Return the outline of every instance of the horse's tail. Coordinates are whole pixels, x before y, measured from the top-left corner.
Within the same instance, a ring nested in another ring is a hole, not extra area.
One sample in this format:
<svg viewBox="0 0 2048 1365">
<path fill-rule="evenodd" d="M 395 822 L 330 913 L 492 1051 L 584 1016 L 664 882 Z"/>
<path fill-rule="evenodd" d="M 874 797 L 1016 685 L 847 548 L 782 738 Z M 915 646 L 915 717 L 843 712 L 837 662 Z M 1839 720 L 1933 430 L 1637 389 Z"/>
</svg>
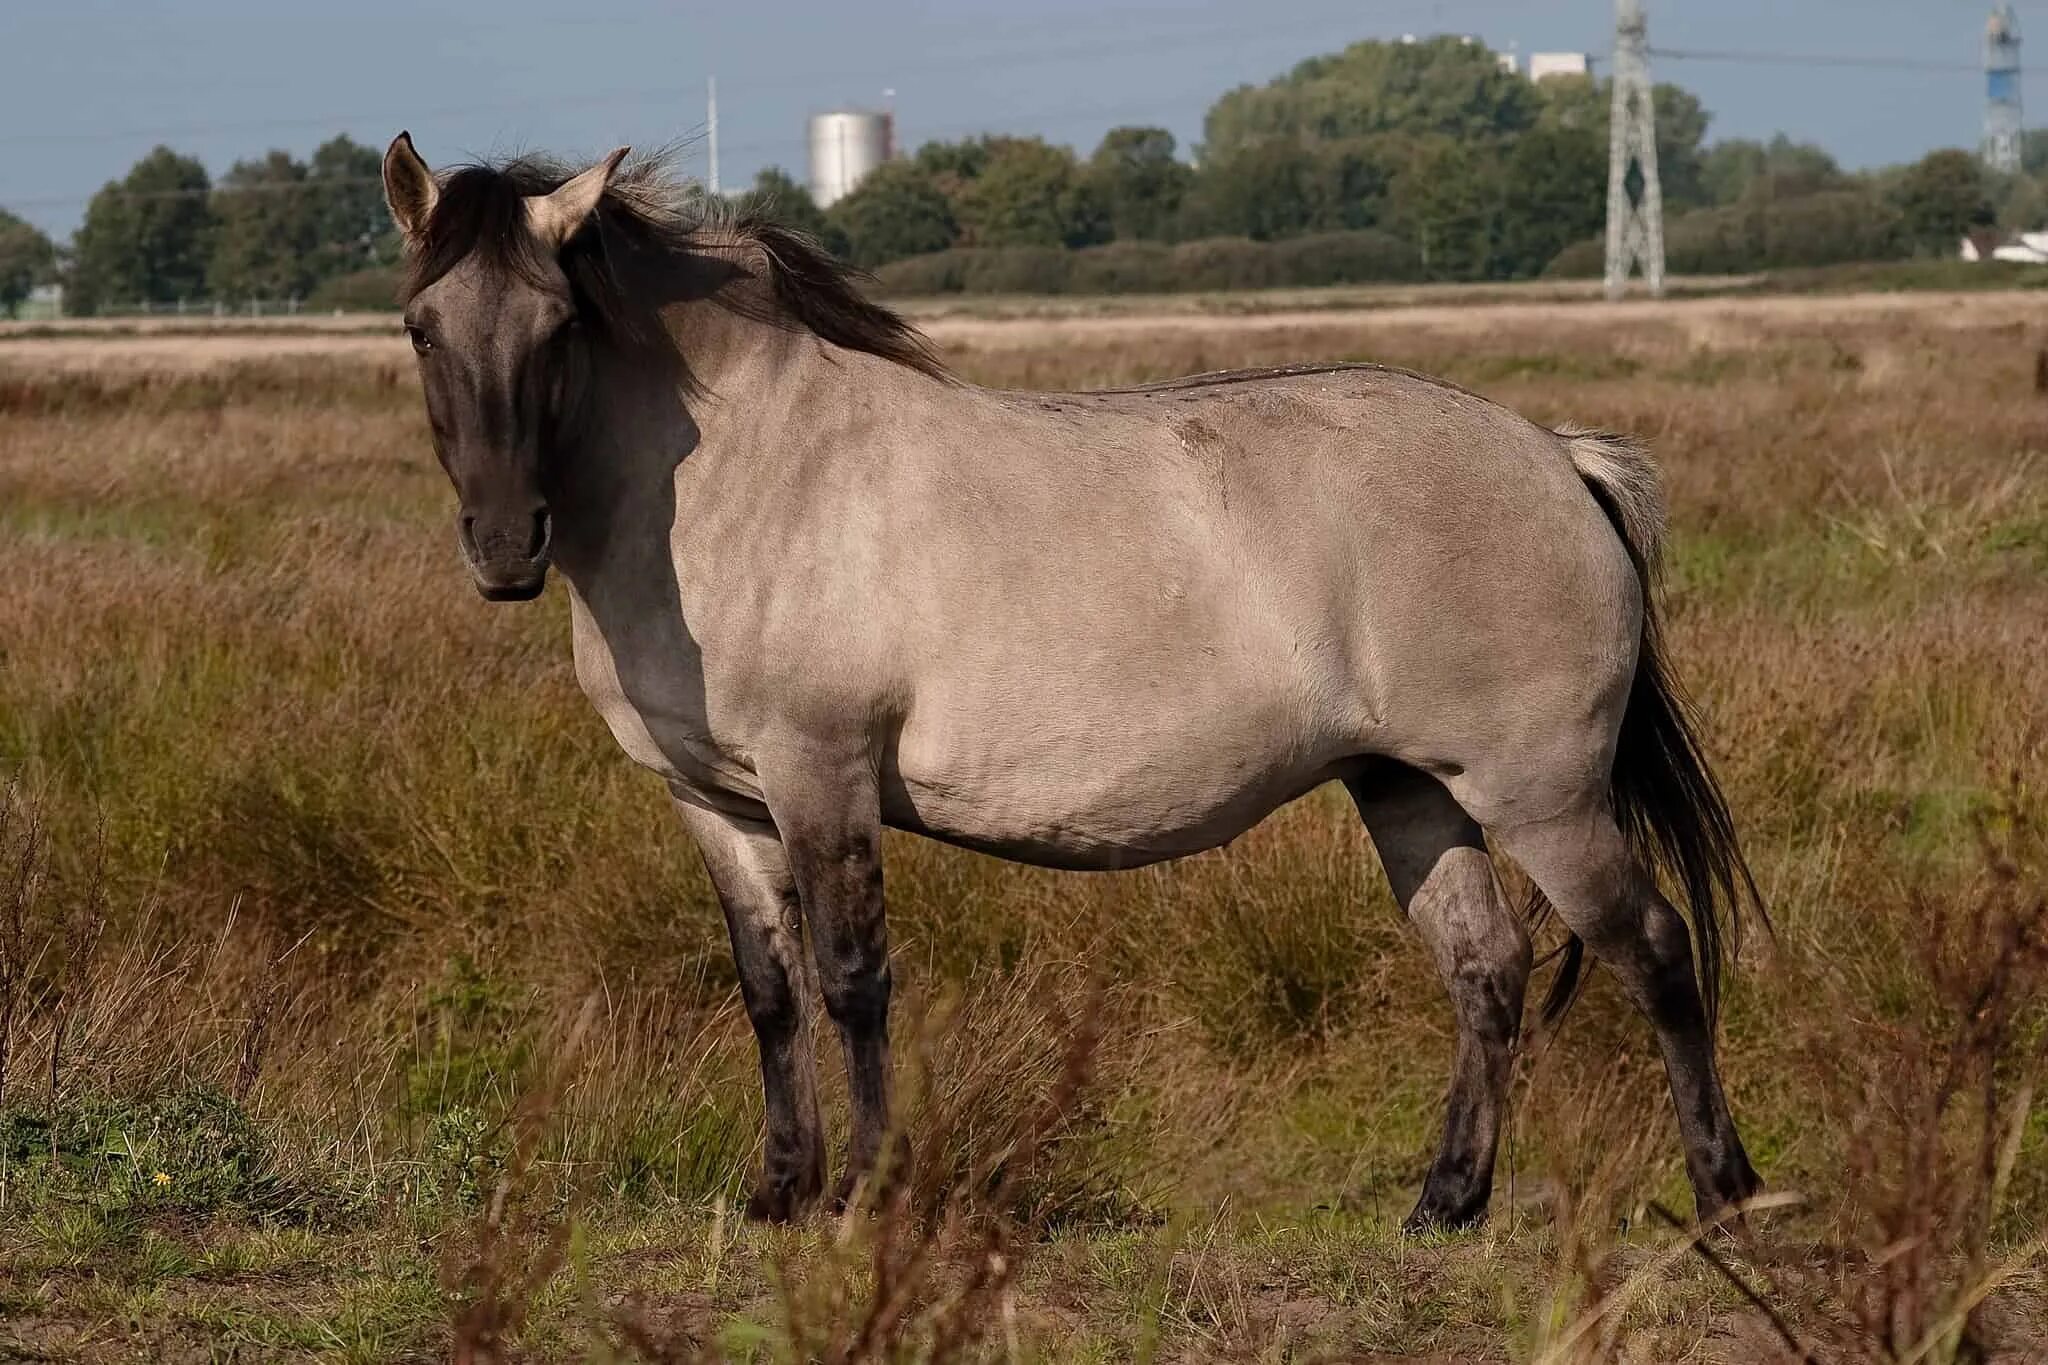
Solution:
<svg viewBox="0 0 2048 1365">
<path fill-rule="evenodd" d="M 1725 935 L 1739 944 L 1745 912 L 1752 909 L 1768 930 L 1768 917 L 1740 847 L 1727 804 L 1702 750 L 1691 705 L 1672 672 L 1663 642 L 1655 588 L 1665 523 L 1665 500 L 1657 467 L 1643 444 L 1629 438 L 1566 427 L 1557 433 L 1566 440 L 1571 460 L 1622 539 L 1642 581 L 1643 607 L 1640 649 L 1628 704 L 1620 727 L 1611 780 L 1612 811 L 1627 841 L 1646 865 L 1667 875 L 1682 891 L 1697 943 L 1697 983 L 1710 1020 L 1718 1017 Z M 1584 964 L 1584 943 L 1572 935 L 1542 1011 L 1545 1025 L 1555 1024 L 1575 999 Z M 1539 920 L 1550 908 L 1534 891 L 1530 914 Z"/>
</svg>

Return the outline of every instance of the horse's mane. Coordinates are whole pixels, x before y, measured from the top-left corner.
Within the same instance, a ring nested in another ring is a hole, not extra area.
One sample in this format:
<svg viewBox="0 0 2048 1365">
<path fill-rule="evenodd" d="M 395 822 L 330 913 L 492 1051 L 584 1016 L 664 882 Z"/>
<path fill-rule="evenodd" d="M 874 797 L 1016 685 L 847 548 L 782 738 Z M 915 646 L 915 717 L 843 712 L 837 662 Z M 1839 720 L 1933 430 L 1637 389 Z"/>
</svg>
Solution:
<svg viewBox="0 0 2048 1365">
<path fill-rule="evenodd" d="M 662 155 L 629 162 L 612 178 L 589 225 L 566 244 L 556 259 L 579 308 L 616 335 L 649 341 L 653 311 L 631 292 L 627 262 L 679 265 L 714 257 L 764 286 L 760 288 L 713 287 L 705 296 L 736 314 L 786 327 L 801 327 L 836 345 L 878 356 L 940 379 L 948 374 L 917 329 L 895 312 L 866 298 L 859 289 L 860 272 L 839 260 L 806 234 L 778 225 L 758 213 L 736 211 L 672 177 Z M 460 166 L 439 176 L 439 196 L 423 233 L 409 252 L 402 294 L 407 301 L 474 254 L 488 267 L 513 271 L 536 286 L 560 288 L 531 233 L 524 230 L 524 198 L 551 193 L 576 172 L 551 159 L 524 156 L 509 161 Z"/>
</svg>

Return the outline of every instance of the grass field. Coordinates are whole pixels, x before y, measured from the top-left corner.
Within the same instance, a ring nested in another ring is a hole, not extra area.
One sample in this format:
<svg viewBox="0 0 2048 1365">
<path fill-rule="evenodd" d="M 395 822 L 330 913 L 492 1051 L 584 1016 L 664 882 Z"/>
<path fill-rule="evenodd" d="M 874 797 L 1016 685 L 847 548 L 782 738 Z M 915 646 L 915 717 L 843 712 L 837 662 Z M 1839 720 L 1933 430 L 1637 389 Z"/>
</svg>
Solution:
<svg viewBox="0 0 2048 1365">
<path fill-rule="evenodd" d="M 389 340 L 283 355 L 256 338 L 180 361 L 174 339 L 100 337 L 84 359 L 52 338 L 0 347 L 0 751 L 8 787 L 0 907 L 0 1356 L 53 1360 L 733 1358 L 1772 1360 L 1933 1360 L 2037 1354 L 2048 1331 L 2048 1108 L 2036 1102 L 2048 1005 L 2048 396 L 2036 393 L 2033 303 L 1993 296 L 1459 309 L 1442 305 L 1215 320 L 937 323 L 934 333 L 970 379 L 1025 387 L 1098 387 L 1236 365 L 1354 357 L 1442 373 L 1536 417 L 1636 431 L 1655 442 L 1672 488 L 1671 630 L 1778 929 L 1746 944 L 1724 1022 L 1735 1112 L 1782 1206 L 1696 1251 L 1656 1210 L 1691 1211 L 1655 1049 L 1602 976 L 1559 1034 L 1526 1050 L 1492 1224 L 1479 1233 L 1410 1242 L 1395 1231 L 1430 1157 L 1451 1047 L 1449 1012 L 1346 804 L 1320 792 L 1218 854 L 1114 877 L 1038 873 L 904 838 L 887 849 L 912 1166 L 905 1205 L 884 1217 L 763 1230 L 730 1216 L 756 1158 L 759 1084 L 716 904 L 656 782 L 623 759 L 573 683 L 561 589 L 528 608 L 486 607 L 460 571 L 409 359 Z"/>
</svg>

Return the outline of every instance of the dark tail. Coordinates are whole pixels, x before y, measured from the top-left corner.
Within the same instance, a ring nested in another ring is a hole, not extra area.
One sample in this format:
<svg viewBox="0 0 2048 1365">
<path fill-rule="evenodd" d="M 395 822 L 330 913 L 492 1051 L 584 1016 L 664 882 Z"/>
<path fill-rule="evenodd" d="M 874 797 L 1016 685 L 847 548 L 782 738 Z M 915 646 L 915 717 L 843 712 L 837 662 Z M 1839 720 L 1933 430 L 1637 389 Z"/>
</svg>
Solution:
<svg viewBox="0 0 2048 1365">
<path fill-rule="evenodd" d="M 1661 489 L 1654 463 L 1639 443 L 1620 437 L 1565 429 L 1574 463 L 1624 542 L 1643 582 L 1644 611 L 1638 663 L 1613 762 L 1611 798 L 1615 818 L 1636 854 L 1679 888 L 1694 931 L 1699 989 L 1710 1020 L 1717 1019 L 1726 940 L 1739 945 L 1745 912 L 1753 911 L 1768 931 L 1768 918 L 1750 870 L 1742 854 L 1729 809 L 1700 745 L 1693 708 L 1672 672 L 1663 642 L 1655 590 L 1663 517 Z M 1576 998 L 1585 962 L 1584 944 L 1572 936 L 1543 1007 L 1544 1026 L 1555 1025 Z M 1550 909 L 1537 892 L 1530 907 L 1533 918 L 1541 919 Z"/>
</svg>

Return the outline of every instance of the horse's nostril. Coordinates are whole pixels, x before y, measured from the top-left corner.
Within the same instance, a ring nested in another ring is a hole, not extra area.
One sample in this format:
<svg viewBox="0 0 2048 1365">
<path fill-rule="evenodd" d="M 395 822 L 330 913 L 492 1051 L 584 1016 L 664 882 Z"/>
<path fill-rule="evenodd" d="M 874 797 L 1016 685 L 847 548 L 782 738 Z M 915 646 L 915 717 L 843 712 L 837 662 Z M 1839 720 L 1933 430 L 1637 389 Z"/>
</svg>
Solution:
<svg viewBox="0 0 2048 1365">
<path fill-rule="evenodd" d="M 528 550 L 528 559 L 540 559 L 547 551 L 551 541 L 552 526 L 551 513 L 545 508 L 534 515 Z"/>
</svg>

